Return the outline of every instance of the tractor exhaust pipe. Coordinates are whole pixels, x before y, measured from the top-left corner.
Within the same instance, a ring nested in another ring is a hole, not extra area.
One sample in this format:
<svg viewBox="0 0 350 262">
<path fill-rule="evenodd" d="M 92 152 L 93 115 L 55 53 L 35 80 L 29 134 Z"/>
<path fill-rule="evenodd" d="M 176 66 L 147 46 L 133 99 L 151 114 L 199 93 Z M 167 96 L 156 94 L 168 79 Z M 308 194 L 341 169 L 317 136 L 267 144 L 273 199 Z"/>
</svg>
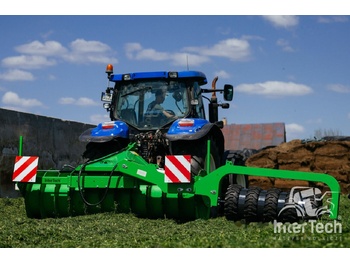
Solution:
<svg viewBox="0 0 350 262">
<path fill-rule="evenodd" d="M 218 77 L 217 76 L 213 79 L 212 84 L 212 90 L 213 90 L 210 102 L 208 106 L 209 108 L 208 113 L 209 111 L 209 120 L 211 123 L 215 123 L 218 122 L 218 106 L 216 92 L 216 82 L 218 81 Z"/>
</svg>

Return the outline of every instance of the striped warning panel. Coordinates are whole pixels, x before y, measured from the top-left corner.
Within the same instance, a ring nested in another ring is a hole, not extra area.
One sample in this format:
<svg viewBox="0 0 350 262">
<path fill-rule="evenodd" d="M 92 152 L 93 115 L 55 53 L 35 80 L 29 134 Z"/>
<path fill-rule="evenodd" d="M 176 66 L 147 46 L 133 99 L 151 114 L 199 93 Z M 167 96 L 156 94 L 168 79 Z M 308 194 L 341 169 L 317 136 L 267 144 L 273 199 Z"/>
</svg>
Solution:
<svg viewBox="0 0 350 262">
<path fill-rule="evenodd" d="M 165 156 L 165 183 L 190 183 L 191 177 L 191 156 L 189 155 L 167 155 L 169 156 Z"/>
<path fill-rule="evenodd" d="M 36 177 L 38 164 L 38 159 L 40 159 L 36 156 L 16 156 L 14 170 L 12 180 L 14 182 L 34 182 L 36 181 Z"/>
</svg>

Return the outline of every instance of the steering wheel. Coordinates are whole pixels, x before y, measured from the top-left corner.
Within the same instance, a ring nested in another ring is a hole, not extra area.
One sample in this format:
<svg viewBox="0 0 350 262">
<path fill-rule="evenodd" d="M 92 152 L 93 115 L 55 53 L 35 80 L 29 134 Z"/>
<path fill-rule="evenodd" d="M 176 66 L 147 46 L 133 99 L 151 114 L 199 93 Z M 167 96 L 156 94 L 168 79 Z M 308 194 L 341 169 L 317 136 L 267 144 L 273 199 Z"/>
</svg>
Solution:
<svg viewBox="0 0 350 262">
<path fill-rule="evenodd" d="M 174 111 L 169 109 L 163 109 L 160 114 L 159 117 L 160 115 L 159 122 L 160 120 L 160 125 L 164 125 L 165 124 L 173 121 L 173 120 L 177 119 L 177 117 Z M 165 113 L 166 111 L 167 115 Z"/>
<path fill-rule="evenodd" d="M 169 109 L 165 109 L 167 110 L 163 110 L 172 115 L 171 117 L 176 117 L 176 115 L 174 111 Z"/>
</svg>

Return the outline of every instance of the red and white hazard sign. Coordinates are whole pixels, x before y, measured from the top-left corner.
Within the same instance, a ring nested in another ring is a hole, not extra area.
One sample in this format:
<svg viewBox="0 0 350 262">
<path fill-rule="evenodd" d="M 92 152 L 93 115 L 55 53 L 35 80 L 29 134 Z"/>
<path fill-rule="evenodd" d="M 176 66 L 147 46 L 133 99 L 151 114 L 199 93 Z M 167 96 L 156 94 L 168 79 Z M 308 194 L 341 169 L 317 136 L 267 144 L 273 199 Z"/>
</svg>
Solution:
<svg viewBox="0 0 350 262">
<path fill-rule="evenodd" d="M 189 155 L 167 155 L 169 156 L 165 156 L 165 183 L 189 183 L 191 179 L 191 156 Z"/>
<path fill-rule="evenodd" d="M 38 164 L 38 159 L 40 159 L 36 156 L 16 156 L 14 170 L 12 180 L 14 182 L 34 182 L 36 181 L 36 177 Z"/>
</svg>

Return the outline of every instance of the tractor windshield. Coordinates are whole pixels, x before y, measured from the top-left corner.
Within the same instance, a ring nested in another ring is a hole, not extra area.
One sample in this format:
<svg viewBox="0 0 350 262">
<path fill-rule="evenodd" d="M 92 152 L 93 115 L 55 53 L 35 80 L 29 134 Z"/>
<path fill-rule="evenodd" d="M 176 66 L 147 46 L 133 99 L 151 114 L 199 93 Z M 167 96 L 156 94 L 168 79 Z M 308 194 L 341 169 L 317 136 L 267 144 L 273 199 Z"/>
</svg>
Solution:
<svg viewBox="0 0 350 262">
<path fill-rule="evenodd" d="M 179 118 L 186 117 L 190 111 L 190 104 L 185 82 L 173 81 L 147 81 L 143 80 L 138 82 L 130 82 L 116 83 L 114 106 L 115 107 L 114 114 L 115 119 L 119 119 L 139 129 L 158 129 L 170 123 Z"/>
</svg>

